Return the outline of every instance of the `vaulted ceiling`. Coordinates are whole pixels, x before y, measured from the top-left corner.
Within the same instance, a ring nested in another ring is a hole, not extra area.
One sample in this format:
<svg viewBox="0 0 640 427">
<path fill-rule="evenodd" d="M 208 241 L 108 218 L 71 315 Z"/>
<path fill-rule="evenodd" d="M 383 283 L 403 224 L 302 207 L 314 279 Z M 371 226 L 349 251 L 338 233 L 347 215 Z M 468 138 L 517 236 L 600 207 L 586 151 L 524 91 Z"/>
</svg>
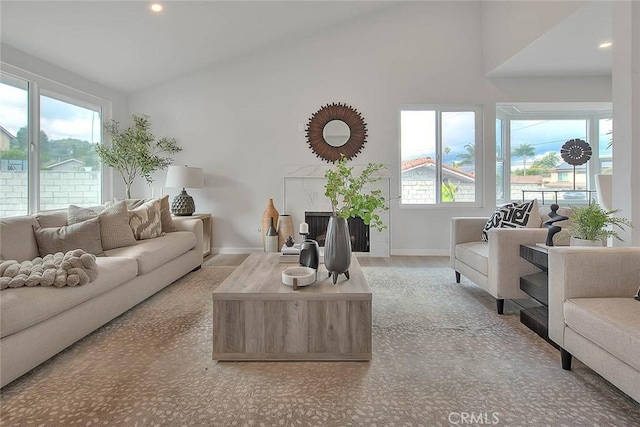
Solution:
<svg viewBox="0 0 640 427">
<path fill-rule="evenodd" d="M 164 11 L 157 14 L 151 13 L 148 1 L 1 1 L 0 6 L 0 42 L 124 93 L 130 93 L 191 72 L 245 56 L 262 49 L 294 42 L 302 38 L 315 36 L 375 13 L 385 13 L 385 9 L 403 6 L 401 1 L 164 1 Z M 574 14 L 520 52 L 493 72 L 492 76 L 610 75 L 611 57 L 592 48 L 595 41 L 611 36 L 610 10 L 607 18 L 606 7 L 591 7 Z"/>
</svg>

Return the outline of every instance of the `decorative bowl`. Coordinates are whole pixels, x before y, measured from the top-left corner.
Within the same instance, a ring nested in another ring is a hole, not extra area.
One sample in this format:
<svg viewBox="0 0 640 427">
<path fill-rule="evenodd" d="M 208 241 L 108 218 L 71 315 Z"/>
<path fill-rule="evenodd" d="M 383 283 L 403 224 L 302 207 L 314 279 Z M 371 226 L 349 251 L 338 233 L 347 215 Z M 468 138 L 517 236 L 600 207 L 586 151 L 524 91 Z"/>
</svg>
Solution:
<svg viewBox="0 0 640 427">
<path fill-rule="evenodd" d="M 299 266 L 294 267 L 289 267 L 282 271 L 282 283 L 289 286 L 294 286 L 294 280 L 296 281 L 297 286 L 306 286 L 312 284 L 316 281 L 317 274 L 315 269 L 309 267 Z"/>
</svg>

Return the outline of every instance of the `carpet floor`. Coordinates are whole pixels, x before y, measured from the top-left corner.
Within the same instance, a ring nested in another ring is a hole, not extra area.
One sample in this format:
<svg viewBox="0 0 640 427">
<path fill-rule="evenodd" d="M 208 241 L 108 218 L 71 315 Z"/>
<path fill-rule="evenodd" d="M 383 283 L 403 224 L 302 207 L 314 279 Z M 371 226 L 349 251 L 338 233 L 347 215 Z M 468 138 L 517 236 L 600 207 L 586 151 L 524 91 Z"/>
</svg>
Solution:
<svg viewBox="0 0 640 427">
<path fill-rule="evenodd" d="M 575 359 L 573 371 L 562 371 L 558 352 L 519 322 L 517 308 L 509 304 L 504 317 L 495 313 L 495 300 L 469 282 L 455 284 L 451 268 L 408 266 L 374 267 L 362 265 L 373 292 L 373 360 L 369 362 L 216 362 L 211 360 L 212 324 L 211 291 L 233 271 L 233 266 L 208 265 L 184 277 L 1 390 L 0 425 L 85 426 L 425 426 L 476 425 L 527 426 L 639 426 L 640 406 Z"/>
</svg>

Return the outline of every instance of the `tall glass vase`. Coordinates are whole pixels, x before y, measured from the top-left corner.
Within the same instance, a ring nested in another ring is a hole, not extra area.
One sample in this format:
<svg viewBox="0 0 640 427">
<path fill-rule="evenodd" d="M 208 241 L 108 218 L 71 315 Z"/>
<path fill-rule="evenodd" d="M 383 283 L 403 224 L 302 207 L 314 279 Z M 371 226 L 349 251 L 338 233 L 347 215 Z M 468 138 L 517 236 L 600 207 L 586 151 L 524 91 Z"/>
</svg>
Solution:
<svg viewBox="0 0 640 427">
<path fill-rule="evenodd" d="M 333 276 L 333 283 L 336 283 L 338 275 L 343 274 L 349 279 L 349 270 L 351 258 L 351 243 L 347 220 L 345 218 L 330 216 L 327 229 L 324 252 L 324 263 L 329 273 L 329 277 Z"/>
</svg>

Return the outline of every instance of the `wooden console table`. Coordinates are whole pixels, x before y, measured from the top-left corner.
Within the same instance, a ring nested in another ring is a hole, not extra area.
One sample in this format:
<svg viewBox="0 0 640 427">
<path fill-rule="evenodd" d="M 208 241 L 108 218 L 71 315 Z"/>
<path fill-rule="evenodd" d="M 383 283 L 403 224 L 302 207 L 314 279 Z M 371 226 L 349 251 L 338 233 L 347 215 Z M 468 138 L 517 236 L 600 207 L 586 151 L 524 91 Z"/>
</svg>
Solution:
<svg viewBox="0 0 640 427">
<path fill-rule="evenodd" d="M 251 254 L 213 293 L 213 359 L 230 361 L 321 360 L 353 360 L 366 361 L 371 360 L 372 321 L 372 293 L 356 258 L 352 255 L 349 280 L 342 276 L 334 286 L 323 264 L 319 268 L 317 280 L 314 284 L 296 289 L 281 283 L 281 274 L 284 269 L 296 264 L 286 264 L 279 261 L 280 253 L 256 253 Z"/>
<path fill-rule="evenodd" d="M 545 246 L 531 245 L 520 245 L 520 256 L 543 271 L 525 276 L 520 278 L 520 289 L 537 301 L 542 305 L 535 307 L 520 310 L 520 321 L 556 348 L 560 348 L 548 337 L 548 250 Z"/>
</svg>

